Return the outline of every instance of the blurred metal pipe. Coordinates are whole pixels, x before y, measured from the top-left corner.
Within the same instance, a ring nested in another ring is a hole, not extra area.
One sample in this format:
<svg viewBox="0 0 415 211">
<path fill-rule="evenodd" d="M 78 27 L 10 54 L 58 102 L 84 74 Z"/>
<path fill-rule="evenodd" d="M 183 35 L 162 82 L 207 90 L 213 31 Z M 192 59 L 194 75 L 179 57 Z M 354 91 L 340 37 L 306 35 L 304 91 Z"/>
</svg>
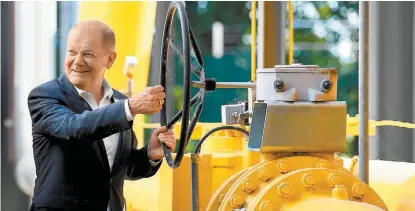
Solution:
<svg viewBox="0 0 415 211">
<path fill-rule="evenodd" d="M 368 184 L 369 172 L 368 173 L 369 163 L 369 139 L 368 130 L 369 98 L 369 79 L 368 44 L 369 38 L 368 40 L 369 33 L 368 29 L 369 27 L 368 23 L 369 5 L 368 7 L 369 2 L 365 1 L 361 1 L 359 4 L 359 16 L 360 20 L 359 31 L 359 114 L 360 118 L 359 123 L 359 176 L 361 180 Z"/>
<path fill-rule="evenodd" d="M 276 4 L 275 5 L 275 9 L 276 17 L 275 21 L 276 37 L 275 36 L 276 44 L 276 58 L 275 65 L 283 65 L 286 63 L 285 60 L 285 26 L 286 2 L 284 1 L 277 1 L 272 3 Z"/>
<path fill-rule="evenodd" d="M 258 1 L 258 11 L 257 15 L 258 19 L 257 54 L 257 68 L 273 67 L 278 64 L 285 64 L 285 13 L 285 2 L 283 1 L 274 2 L 270 1 Z"/>
</svg>

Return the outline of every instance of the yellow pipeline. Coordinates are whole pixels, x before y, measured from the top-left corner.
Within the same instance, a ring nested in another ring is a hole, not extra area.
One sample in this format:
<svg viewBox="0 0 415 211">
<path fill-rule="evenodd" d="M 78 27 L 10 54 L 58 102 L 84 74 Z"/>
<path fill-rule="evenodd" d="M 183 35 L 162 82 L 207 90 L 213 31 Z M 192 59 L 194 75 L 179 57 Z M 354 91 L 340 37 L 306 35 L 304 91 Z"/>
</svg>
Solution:
<svg viewBox="0 0 415 211">
<path fill-rule="evenodd" d="M 134 82 L 132 93 L 137 93 L 142 90 L 147 86 L 148 80 L 152 41 L 156 9 L 157 2 L 148 1 L 136 2 L 96 2 L 80 1 L 79 20 L 95 19 L 100 20 L 106 23 L 114 30 L 116 38 L 116 43 L 117 58 L 112 68 L 106 71 L 105 76 L 113 88 L 126 92 L 128 89 L 128 82 L 127 77 L 123 75 L 123 67 L 126 56 L 136 56 L 138 60 L 136 71 L 132 78 Z M 144 129 L 138 126 L 141 124 L 134 124 L 134 129 L 141 146 L 144 138 Z M 134 122 L 144 122 L 144 115 L 137 115 Z"/>
</svg>

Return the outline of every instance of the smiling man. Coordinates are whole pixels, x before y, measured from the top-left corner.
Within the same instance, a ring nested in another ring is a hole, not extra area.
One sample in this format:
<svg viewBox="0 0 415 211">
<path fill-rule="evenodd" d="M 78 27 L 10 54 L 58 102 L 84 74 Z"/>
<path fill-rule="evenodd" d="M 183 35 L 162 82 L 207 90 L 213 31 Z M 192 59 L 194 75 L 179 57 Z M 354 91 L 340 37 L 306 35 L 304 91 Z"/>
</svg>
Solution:
<svg viewBox="0 0 415 211">
<path fill-rule="evenodd" d="M 55 211 L 59 210 L 72 211 L 121 211 L 125 209 L 125 201 L 123 195 L 123 189 L 124 179 L 139 179 L 153 176 L 158 170 L 164 157 L 162 142 L 166 143 L 173 152 L 176 145 L 175 137 L 172 131 L 166 131 L 165 127 L 158 128 L 153 132 L 148 145 L 140 149 L 136 148 L 137 141 L 132 128 L 134 116 L 138 114 L 152 114 L 160 111 L 164 102 L 165 94 L 162 86 L 149 87 L 138 94 L 130 98 L 111 88 L 108 82 L 104 78 L 105 71 L 112 66 L 116 58 L 114 33 L 108 25 L 96 20 L 89 20 L 78 24 L 69 32 L 67 51 L 65 62 L 65 73 L 57 79 L 48 82 L 33 89 L 28 98 L 28 105 L 32 120 L 33 148 L 37 176 L 30 211 Z"/>
</svg>

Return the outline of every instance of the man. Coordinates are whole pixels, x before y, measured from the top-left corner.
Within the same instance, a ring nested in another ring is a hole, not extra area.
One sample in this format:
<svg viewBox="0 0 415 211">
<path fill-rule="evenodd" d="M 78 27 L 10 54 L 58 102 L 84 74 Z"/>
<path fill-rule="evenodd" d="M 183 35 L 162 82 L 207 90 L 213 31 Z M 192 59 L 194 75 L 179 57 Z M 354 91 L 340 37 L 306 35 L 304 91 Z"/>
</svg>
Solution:
<svg viewBox="0 0 415 211">
<path fill-rule="evenodd" d="M 166 131 L 165 127 L 159 128 L 154 131 L 147 146 L 136 150 L 137 141 L 132 129 L 133 117 L 137 114 L 150 114 L 160 111 L 164 102 L 165 94 L 162 86 L 149 87 L 137 95 L 128 99 L 118 91 L 112 89 L 104 78 L 105 70 L 110 68 L 116 59 L 114 32 L 106 24 L 93 20 L 78 23 L 69 33 L 67 51 L 65 62 L 65 75 L 34 88 L 28 96 L 28 105 L 32 120 L 33 149 L 37 175 L 31 207 L 31 211 L 55 211 L 59 210 L 72 211 L 120 211 L 125 209 L 125 202 L 123 196 L 123 189 L 124 179 L 139 179 L 153 176 L 158 170 L 164 155 L 161 142 L 165 142 L 173 152 L 176 145 L 173 131 Z"/>
</svg>

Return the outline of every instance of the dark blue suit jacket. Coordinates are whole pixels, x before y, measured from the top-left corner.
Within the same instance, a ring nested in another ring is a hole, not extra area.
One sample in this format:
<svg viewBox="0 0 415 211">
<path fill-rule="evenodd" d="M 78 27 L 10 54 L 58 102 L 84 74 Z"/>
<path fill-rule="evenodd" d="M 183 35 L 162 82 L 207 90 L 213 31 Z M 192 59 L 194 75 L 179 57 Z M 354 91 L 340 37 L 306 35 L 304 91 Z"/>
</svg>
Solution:
<svg viewBox="0 0 415 211">
<path fill-rule="evenodd" d="M 48 82 L 33 89 L 28 98 L 28 105 L 32 120 L 33 149 L 37 175 L 32 203 L 32 209 L 41 208 L 63 209 L 69 211 L 106 211 L 109 202 L 113 211 L 120 211 L 124 205 L 123 190 L 124 179 L 139 179 L 153 176 L 158 170 L 161 163 L 154 167 L 150 165 L 146 146 L 140 149 L 136 149 L 137 141 L 132 129 L 132 122 L 127 121 L 125 112 L 124 103 L 126 96 L 115 90 L 113 97 L 120 100 L 106 106 L 93 111 L 84 99 L 80 97 L 74 86 L 70 83 L 66 76 L 63 75 L 57 79 Z M 120 133 L 120 139 L 112 170 L 110 173 L 109 165 L 104 144 L 102 139 L 116 133 Z"/>
</svg>

